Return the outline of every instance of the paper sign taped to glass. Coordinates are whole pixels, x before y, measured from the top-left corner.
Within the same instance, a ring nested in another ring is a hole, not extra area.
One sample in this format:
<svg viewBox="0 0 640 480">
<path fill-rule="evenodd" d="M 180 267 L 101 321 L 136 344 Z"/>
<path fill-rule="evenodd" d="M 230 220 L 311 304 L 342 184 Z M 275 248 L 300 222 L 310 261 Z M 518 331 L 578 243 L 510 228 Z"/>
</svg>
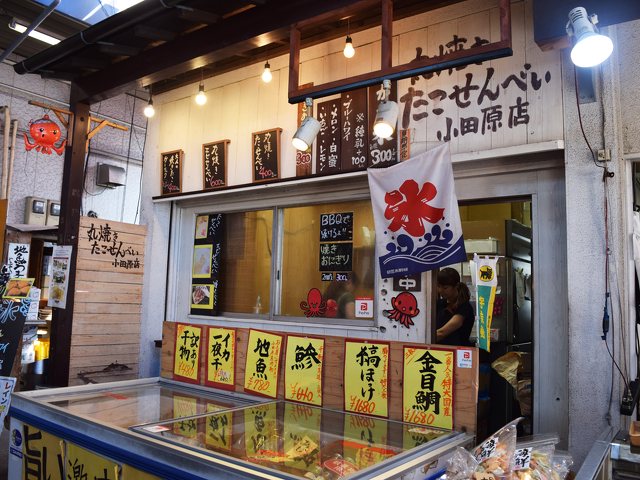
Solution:
<svg viewBox="0 0 640 480">
<path fill-rule="evenodd" d="M 383 278 L 414 274 L 439 268 L 467 260 L 464 244 L 448 144 L 443 144 L 406 161 L 384 169 L 367 169 L 376 233 L 376 244 L 379 255 L 380 271 Z"/>
</svg>

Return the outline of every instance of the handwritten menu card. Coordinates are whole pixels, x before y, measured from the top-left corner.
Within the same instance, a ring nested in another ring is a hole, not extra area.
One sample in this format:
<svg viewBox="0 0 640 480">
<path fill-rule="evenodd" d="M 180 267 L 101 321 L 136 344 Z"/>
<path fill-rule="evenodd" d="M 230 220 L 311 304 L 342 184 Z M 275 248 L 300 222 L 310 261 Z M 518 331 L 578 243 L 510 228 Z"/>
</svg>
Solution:
<svg viewBox="0 0 640 480">
<path fill-rule="evenodd" d="M 336 213 L 324 213 L 320 215 L 320 242 L 335 241 L 351 241 L 353 238 L 353 212 L 340 212 Z"/>
<path fill-rule="evenodd" d="M 316 140 L 316 174 L 321 174 L 336 173 L 340 171 L 340 163 L 339 159 L 340 153 L 341 125 L 341 100 L 339 98 L 319 103 L 318 108 L 317 118 L 320 123 L 321 127 Z"/>
<path fill-rule="evenodd" d="M 369 99 L 368 105 L 369 111 L 369 116 L 368 120 L 369 124 L 367 131 L 371 132 L 369 143 L 369 160 L 368 167 L 385 167 L 397 163 L 398 153 L 397 140 L 398 128 L 389 139 L 382 139 L 376 136 L 373 132 L 373 127 L 379 102 L 384 98 L 384 91 L 381 85 L 374 87 L 369 87 L 368 91 Z M 397 101 L 397 83 L 391 82 L 390 100 Z"/>
<path fill-rule="evenodd" d="M 235 386 L 236 337 L 236 330 L 217 327 L 209 327 L 208 332 L 207 355 L 207 375 L 205 381 L 207 385 L 225 389 L 233 390 Z"/>
<path fill-rule="evenodd" d="M 176 331 L 174 357 L 174 366 L 173 373 L 175 379 L 198 384 L 200 383 L 200 369 L 201 347 L 203 343 L 203 327 L 193 325 L 178 323 L 176 326 Z"/>
<path fill-rule="evenodd" d="M 279 335 L 251 329 L 250 331 L 246 354 L 246 361 L 244 385 L 244 390 L 272 398 L 276 398 L 277 394 L 279 371 L 280 359 L 283 342 L 283 337 Z"/>
<path fill-rule="evenodd" d="M 300 337 L 288 334 L 285 358 L 285 399 L 318 406 L 322 406 L 322 375 L 324 351 L 324 338 Z"/>
<path fill-rule="evenodd" d="M 161 153 L 162 172 L 161 185 L 161 194 L 164 195 L 177 193 L 181 192 L 182 166 L 183 158 L 184 154 L 182 150 L 175 150 L 173 151 Z"/>
<path fill-rule="evenodd" d="M 369 133 L 368 124 L 367 97 L 367 89 L 363 88 L 349 92 L 343 93 L 341 97 L 341 115 L 342 119 L 341 128 L 341 146 L 340 150 L 341 170 L 345 171 L 364 170 L 367 166 Z"/>
<path fill-rule="evenodd" d="M 345 340 L 344 379 L 344 411 L 384 417 L 388 417 L 388 379 L 389 357 L 389 344 L 380 342 L 373 343 L 367 341 Z"/>
<path fill-rule="evenodd" d="M 227 186 L 227 165 L 226 167 L 228 146 L 230 140 L 226 139 L 220 141 L 204 144 L 202 145 L 203 155 L 203 190 L 212 189 Z"/>
<path fill-rule="evenodd" d="M 280 139 L 282 131 L 280 127 L 260 132 L 256 132 L 252 133 L 252 147 L 253 169 L 253 182 L 261 182 L 279 178 L 280 164 Z"/>
</svg>

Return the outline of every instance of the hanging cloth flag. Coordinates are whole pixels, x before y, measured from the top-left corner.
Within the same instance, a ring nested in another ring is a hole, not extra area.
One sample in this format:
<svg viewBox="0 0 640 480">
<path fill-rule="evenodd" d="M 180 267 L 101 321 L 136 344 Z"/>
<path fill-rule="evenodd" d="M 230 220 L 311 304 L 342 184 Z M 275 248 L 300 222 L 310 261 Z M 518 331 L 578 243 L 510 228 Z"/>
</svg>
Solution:
<svg viewBox="0 0 640 480">
<path fill-rule="evenodd" d="M 376 233 L 376 244 L 382 278 L 420 273 L 467 260 L 464 244 L 448 144 L 444 144 L 406 161 L 384 169 L 374 168 L 367 169 Z"/>
<path fill-rule="evenodd" d="M 472 268 L 475 277 L 476 295 L 477 329 L 478 347 L 490 352 L 490 333 L 494 302 L 497 284 L 496 264 L 499 257 L 480 257 L 475 253 Z"/>
</svg>

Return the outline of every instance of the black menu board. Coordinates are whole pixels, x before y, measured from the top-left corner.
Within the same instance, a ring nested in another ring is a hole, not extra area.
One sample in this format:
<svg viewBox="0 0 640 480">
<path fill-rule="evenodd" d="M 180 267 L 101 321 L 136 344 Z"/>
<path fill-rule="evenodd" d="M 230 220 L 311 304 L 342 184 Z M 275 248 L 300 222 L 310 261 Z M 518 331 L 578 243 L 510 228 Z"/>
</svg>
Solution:
<svg viewBox="0 0 640 480">
<path fill-rule="evenodd" d="M 343 241 L 351 241 L 353 238 L 353 212 L 340 212 L 336 213 L 328 213 L 320 215 L 320 242 Z"/>
<path fill-rule="evenodd" d="M 227 169 L 226 165 L 228 145 L 230 140 L 226 139 L 220 141 L 204 144 L 202 145 L 203 157 L 203 190 L 212 189 L 227 186 Z"/>
<path fill-rule="evenodd" d="M 367 88 L 368 92 L 369 124 L 368 131 L 371 132 L 369 143 L 369 160 L 368 167 L 385 167 L 397 163 L 398 155 L 397 139 L 398 133 L 397 127 L 393 135 L 388 139 L 384 140 L 377 137 L 373 132 L 373 125 L 375 120 L 377 108 L 380 100 L 384 98 L 384 90 L 382 85 Z M 391 82 L 390 100 L 397 101 L 397 88 L 395 82 Z"/>
<path fill-rule="evenodd" d="M 182 150 L 175 150 L 173 151 L 161 153 L 162 174 L 161 183 L 161 194 L 164 195 L 182 192 L 181 191 L 181 174 L 183 158 L 184 154 Z"/>
<path fill-rule="evenodd" d="M 196 216 L 192 268 L 192 279 L 190 293 L 190 314 L 195 315 L 213 316 L 218 314 L 219 306 L 219 291 L 221 283 L 220 267 L 222 262 L 222 244 L 224 236 L 224 216 L 220 214 L 202 214 Z"/>
<path fill-rule="evenodd" d="M 252 133 L 252 140 L 253 178 L 253 182 L 261 182 L 279 178 L 280 156 L 280 140 L 282 128 L 275 128 L 273 129 Z"/>
<path fill-rule="evenodd" d="M 0 302 L 0 335 L 2 348 L 0 348 L 0 376 L 10 376 L 16 354 L 22 335 L 23 330 L 30 304 L 30 300 L 15 301 L 3 298 Z"/>
<path fill-rule="evenodd" d="M 341 171 L 350 171 L 366 169 L 367 167 L 369 133 L 367 103 L 367 88 L 356 90 L 343 93 L 341 97 L 341 113 L 342 117 L 340 161 L 341 160 Z"/>
<path fill-rule="evenodd" d="M 352 271 L 353 244 L 351 242 L 347 243 L 320 243 L 319 268 L 319 272 L 339 272 Z"/>
<path fill-rule="evenodd" d="M 330 100 L 318 104 L 317 115 L 316 119 L 320 122 L 321 127 L 316 140 L 316 174 L 324 174 L 340 172 L 340 163 L 339 159 L 341 147 L 340 148 L 341 130 L 341 98 Z"/>
</svg>

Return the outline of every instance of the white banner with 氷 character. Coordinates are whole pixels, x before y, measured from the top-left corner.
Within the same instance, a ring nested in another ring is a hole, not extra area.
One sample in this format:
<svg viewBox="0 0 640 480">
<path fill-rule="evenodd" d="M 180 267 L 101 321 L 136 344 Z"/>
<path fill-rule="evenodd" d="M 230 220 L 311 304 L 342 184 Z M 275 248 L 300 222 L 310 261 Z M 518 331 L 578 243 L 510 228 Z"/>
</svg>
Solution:
<svg viewBox="0 0 640 480">
<path fill-rule="evenodd" d="M 476 289 L 477 334 L 477 344 L 479 348 L 490 351 L 490 337 L 491 325 L 495 296 L 497 285 L 497 270 L 496 268 L 498 257 L 480 257 L 476 253 L 472 262 L 472 269 L 474 281 Z"/>
<path fill-rule="evenodd" d="M 368 169 L 368 175 L 376 232 L 376 243 L 381 274 L 384 278 L 418 273 L 465 261 L 466 257 L 448 144 L 443 144 L 402 163 L 383 169 Z"/>
</svg>

